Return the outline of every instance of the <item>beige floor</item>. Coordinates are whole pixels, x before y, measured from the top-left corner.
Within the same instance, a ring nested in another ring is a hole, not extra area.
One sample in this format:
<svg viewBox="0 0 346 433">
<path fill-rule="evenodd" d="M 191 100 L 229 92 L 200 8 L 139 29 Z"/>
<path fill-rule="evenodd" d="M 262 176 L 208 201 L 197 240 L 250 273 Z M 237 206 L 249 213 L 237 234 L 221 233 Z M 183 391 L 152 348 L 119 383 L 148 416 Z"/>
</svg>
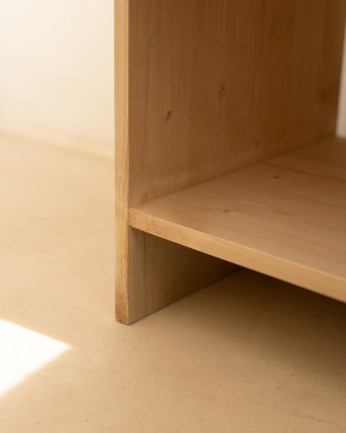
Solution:
<svg viewBox="0 0 346 433">
<path fill-rule="evenodd" d="M 49 363 L 36 370 L 0 395 L 0 432 L 5 433 L 111 433 L 165 433 L 176 432 L 325 433 L 346 431 L 346 305 L 248 271 L 241 271 L 129 327 L 114 322 L 114 282 L 113 182 L 112 161 L 31 143 L 2 139 L 0 143 L 0 234 L 0 319 L 65 343 L 71 347 Z"/>
</svg>

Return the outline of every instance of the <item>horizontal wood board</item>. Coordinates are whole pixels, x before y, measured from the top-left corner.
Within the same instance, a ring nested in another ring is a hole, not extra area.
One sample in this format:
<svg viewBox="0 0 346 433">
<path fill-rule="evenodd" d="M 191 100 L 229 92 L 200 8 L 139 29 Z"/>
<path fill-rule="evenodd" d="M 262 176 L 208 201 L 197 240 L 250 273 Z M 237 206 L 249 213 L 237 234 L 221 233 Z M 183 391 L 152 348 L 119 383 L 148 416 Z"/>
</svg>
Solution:
<svg viewBox="0 0 346 433">
<path fill-rule="evenodd" d="M 142 206 L 132 209 L 130 213 L 130 224 L 136 228 L 248 268 L 264 273 L 341 300 L 346 301 L 346 140 L 329 139 L 233 172 L 190 188 L 162 197 Z"/>
</svg>

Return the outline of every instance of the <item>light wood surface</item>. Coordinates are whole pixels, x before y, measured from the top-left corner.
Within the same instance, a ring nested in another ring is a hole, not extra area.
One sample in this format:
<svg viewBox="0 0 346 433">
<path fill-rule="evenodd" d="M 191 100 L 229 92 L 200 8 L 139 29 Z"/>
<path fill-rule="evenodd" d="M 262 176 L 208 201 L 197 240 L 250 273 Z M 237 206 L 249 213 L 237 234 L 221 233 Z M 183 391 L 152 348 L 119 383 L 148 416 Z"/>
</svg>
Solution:
<svg viewBox="0 0 346 433">
<path fill-rule="evenodd" d="M 144 101 L 140 104 L 140 91 L 135 79 L 136 58 L 141 54 L 133 43 L 133 37 L 130 38 L 130 21 L 131 23 L 131 35 L 138 30 L 133 15 L 140 6 L 141 2 L 131 3 L 131 14 L 128 0 L 115 0 L 115 139 L 115 169 L 116 249 L 116 319 L 124 323 L 129 324 L 227 275 L 235 269 L 234 265 L 181 246 L 130 228 L 128 222 L 129 200 L 136 196 L 136 186 L 130 183 L 130 173 L 134 173 L 133 156 L 140 160 L 141 154 L 134 144 L 138 138 L 135 134 L 137 129 L 136 123 L 137 117 L 143 115 Z M 129 159 L 130 153 L 132 156 L 131 165 Z M 132 55 L 132 61 L 128 58 Z"/>
<path fill-rule="evenodd" d="M 231 173 L 188 189 L 165 196 L 131 211 L 130 225 L 139 229 L 215 256 L 336 298 L 346 301 L 346 140 L 328 140 L 314 146 L 310 146 Z"/>
<path fill-rule="evenodd" d="M 129 169 L 128 150 L 129 152 L 128 129 L 128 33 L 129 28 L 128 17 L 128 1 L 119 0 L 115 0 L 114 8 L 115 10 L 115 63 L 114 67 L 115 71 L 115 208 L 116 266 L 116 315 L 120 320 L 128 316 L 128 273 L 129 243 L 128 238 L 129 234 L 128 219 L 128 189 Z"/>
<path fill-rule="evenodd" d="M 238 268 L 235 265 L 204 254 L 176 243 L 156 237 L 138 230 L 130 229 L 129 246 L 130 253 L 128 267 L 129 271 L 128 280 L 128 305 L 127 316 L 119 315 L 123 323 L 131 323 L 194 292 L 227 275 Z M 118 308 L 122 305 L 117 302 Z"/>
<path fill-rule="evenodd" d="M 116 146 L 116 300 L 118 320 L 129 324 L 188 292 L 188 287 L 196 288 L 223 276 L 235 267 L 209 258 L 209 263 L 200 254 L 181 247 L 177 248 L 163 240 L 129 228 L 129 208 L 136 208 L 160 197 L 196 185 L 234 170 L 296 148 L 301 145 L 334 135 L 341 64 L 346 1 L 336 0 L 115 0 L 115 124 Z M 202 262 L 206 277 L 192 286 L 190 274 L 198 276 Z M 171 269 L 172 273 L 156 275 L 158 269 Z M 196 244 L 173 238 L 174 242 L 185 245 Z M 179 279 L 172 283 L 172 274 L 178 275 Z"/>
<path fill-rule="evenodd" d="M 198 183 L 246 165 L 334 134 L 340 74 L 346 2 L 338 0 L 143 0 L 130 2 L 129 57 L 129 75 L 130 205 L 135 206 L 160 196 Z"/>
</svg>

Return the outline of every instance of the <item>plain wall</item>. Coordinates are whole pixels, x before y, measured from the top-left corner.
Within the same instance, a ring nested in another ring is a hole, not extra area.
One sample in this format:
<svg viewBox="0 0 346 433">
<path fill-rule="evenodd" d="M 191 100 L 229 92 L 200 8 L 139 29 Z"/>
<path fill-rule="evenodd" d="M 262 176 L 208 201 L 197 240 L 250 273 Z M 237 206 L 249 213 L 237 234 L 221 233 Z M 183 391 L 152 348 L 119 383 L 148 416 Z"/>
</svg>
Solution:
<svg viewBox="0 0 346 433">
<path fill-rule="evenodd" d="M 0 0 L 0 132 L 7 132 L 60 145 L 76 147 L 98 153 L 112 155 L 114 146 L 113 93 L 113 0 Z M 346 135 L 346 84 L 342 85 L 338 131 L 341 135 Z M 346 75 L 346 61 L 344 60 L 344 78 Z"/>
<path fill-rule="evenodd" d="M 114 146 L 113 91 L 113 21 L 113 0 L 0 0 L 0 130 L 62 145 L 78 147 L 97 152 L 112 155 Z"/>
</svg>

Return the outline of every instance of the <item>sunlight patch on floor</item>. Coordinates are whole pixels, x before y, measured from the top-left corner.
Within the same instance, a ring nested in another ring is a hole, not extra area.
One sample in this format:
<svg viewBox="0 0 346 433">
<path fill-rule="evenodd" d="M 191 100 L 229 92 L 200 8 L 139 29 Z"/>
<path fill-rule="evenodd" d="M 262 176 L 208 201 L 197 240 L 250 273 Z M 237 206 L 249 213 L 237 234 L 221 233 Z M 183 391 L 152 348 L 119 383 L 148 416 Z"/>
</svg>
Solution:
<svg viewBox="0 0 346 433">
<path fill-rule="evenodd" d="M 26 379 L 28 375 L 38 370 L 70 348 L 70 346 L 62 342 L 22 327 L 0 319 L 0 396 L 5 392 Z"/>
</svg>

